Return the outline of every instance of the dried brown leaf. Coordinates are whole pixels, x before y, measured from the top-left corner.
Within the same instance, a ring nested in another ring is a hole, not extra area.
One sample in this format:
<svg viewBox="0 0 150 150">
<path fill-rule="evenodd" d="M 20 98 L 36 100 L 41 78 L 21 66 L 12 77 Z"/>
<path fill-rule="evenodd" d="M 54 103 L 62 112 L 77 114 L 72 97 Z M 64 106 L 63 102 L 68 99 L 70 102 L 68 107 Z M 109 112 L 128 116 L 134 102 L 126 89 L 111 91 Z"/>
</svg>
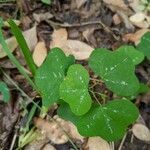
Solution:
<svg viewBox="0 0 150 150">
<path fill-rule="evenodd" d="M 41 66 L 41 65 L 45 59 L 47 55 L 47 50 L 44 42 L 38 42 L 34 50 L 33 55 L 33 59 L 35 63 L 38 67 Z"/>
<path fill-rule="evenodd" d="M 35 47 L 38 41 L 37 37 L 36 26 L 35 26 L 30 29 L 23 32 L 24 37 L 30 50 L 32 51 Z"/>
<path fill-rule="evenodd" d="M 147 32 L 150 31 L 150 29 L 141 29 L 136 32 L 134 33 L 131 33 L 124 35 L 123 40 L 126 42 L 134 42 L 135 46 L 136 45 L 140 42 L 141 37 Z"/>
<path fill-rule="evenodd" d="M 45 120 L 40 118 L 35 118 L 34 121 L 36 127 L 41 130 L 41 133 L 46 135 L 46 137 L 54 143 L 57 144 L 63 144 L 67 142 L 68 140 L 67 136 L 65 135 L 63 131 L 56 122 L 51 121 L 51 122 Z"/>
<path fill-rule="evenodd" d="M 56 150 L 55 147 L 50 144 L 48 144 L 45 146 L 44 147 L 42 150 Z"/>
<path fill-rule="evenodd" d="M 77 60 L 82 60 L 87 59 L 93 50 L 93 48 L 87 44 L 83 42 L 76 40 L 67 40 L 67 33 L 66 29 L 60 28 L 62 29 L 57 30 L 56 29 L 52 35 L 52 41 L 50 45 L 50 48 L 58 47 L 62 49 L 66 55 L 72 54 L 73 55 L 74 55 Z"/>
<path fill-rule="evenodd" d="M 92 150 L 98 150 L 96 149 L 101 150 L 110 150 L 110 146 L 107 141 L 106 141 L 103 139 L 99 137 L 90 137 L 88 140 L 87 145 L 86 143 L 85 149 Z"/>
<path fill-rule="evenodd" d="M 136 124 L 132 127 L 132 131 L 135 137 L 143 141 L 149 142 L 150 140 L 150 131 L 145 125 L 137 123 L 138 124 Z"/>
<path fill-rule="evenodd" d="M 12 37 L 8 39 L 7 38 L 6 42 L 11 52 L 12 52 L 17 48 L 18 44 L 15 38 L 16 37 Z M 0 45 L 0 58 L 2 58 L 6 56 L 6 54 L 3 50 L 1 44 Z"/>
<path fill-rule="evenodd" d="M 126 4 L 125 4 L 123 0 L 103 0 L 106 4 L 114 6 L 120 8 L 124 10 L 128 10 L 128 8 Z"/>
<path fill-rule="evenodd" d="M 76 0 L 77 9 L 78 8 L 79 8 L 84 5 L 87 0 Z"/>
<path fill-rule="evenodd" d="M 29 46 L 30 50 L 33 50 L 37 43 L 37 37 L 36 30 L 36 26 L 32 28 L 23 32 L 23 34 L 28 46 Z M 12 52 L 17 48 L 18 44 L 14 36 L 5 40 L 7 41 L 6 42 L 11 52 Z M 6 56 L 6 54 L 3 50 L 1 44 L 0 47 L 0 58 L 2 58 Z"/>
</svg>

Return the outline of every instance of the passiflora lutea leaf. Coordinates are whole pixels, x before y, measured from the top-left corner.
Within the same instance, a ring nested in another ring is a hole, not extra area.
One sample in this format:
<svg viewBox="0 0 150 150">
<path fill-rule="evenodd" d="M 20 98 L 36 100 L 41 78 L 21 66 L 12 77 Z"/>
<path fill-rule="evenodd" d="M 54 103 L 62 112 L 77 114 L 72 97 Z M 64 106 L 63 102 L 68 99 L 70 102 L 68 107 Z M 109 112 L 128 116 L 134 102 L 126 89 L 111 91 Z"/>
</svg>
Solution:
<svg viewBox="0 0 150 150">
<path fill-rule="evenodd" d="M 125 54 L 126 55 L 131 59 L 134 65 L 136 65 L 140 63 L 144 60 L 144 56 L 142 52 L 138 51 L 137 49 L 132 46 L 125 45 L 120 47 L 116 50 L 118 51 Z"/>
<path fill-rule="evenodd" d="M 97 74 L 104 80 L 107 87 L 115 93 L 121 96 L 131 96 L 138 91 L 139 87 L 139 82 L 134 72 L 135 72 L 135 63 L 140 62 L 141 60 L 141 58 L 139 58 L 133 63 L 133 59 L 131 59 L 129 55 L 126 54 L 127 51 L 124 51 L 122 47 L 120 50 L 113 52 L 106 49 L 98 49 L 94 50 L 90 57 L 89 61 L 89 65 L 93 71 Z M 133 55 L 135 55 L 138 57 L 140 56 L 138 55 L 136 55 L 136 53 Z"/>
<path fill-rule="evenodd" d="M 67 75 L 63 82 L 61 83 L 60 88 L 60 98 L 62 99 L 69 104 L 72 111 L 74 113 L 77 115 L 82 115 L 86 113 L 87 113 L 91 106 L 92 101 L 90 96 L 88 92 L 89 75 L 88 74 L 87 70 L 82 66 L 78 64 L 76 64 L 71 66 L 70 66 L 68 70 Z"/>
<path fill-rule="evenodd" d="M 82 116 L 77 116 L 72 113 L 68 105 L 66 104 L 61 105 L 59 109 L 58 110 L 58 115 L 67 120 L 71 121 L 77 126 L 79 133 L 83 136 L 89 137 L 94 136 L 99 136 L 108 141 L 114 141 L 119 139 L 122 138 L 125 133 L 127 128 L 128 128 L 128 125 L 132 124 L 138 117 L 138 110 L 134 104 L 128 100 L 114 100 L 102 106 L 96 105 L 96 104 L 92 106 L 89 112 Z"/>
<path fill-rule="evenodd" d="M 141 52 L 149 59 L 150 59 L 150 32 L 148 32 L 146 33 L 142 36 L 140 43 L 137 45 L 137 49 Z"/>
<path fill-rule="evenodd" d="M 70 65 L 74 63 L 74 57 L 71 56 L 67 57 L 65 55 L 62 50 L 58 48 L 55 48 L 51 50 L 51 51 L 48 55 L 45 61 L 37 70 L 35 74 L 35 82 L 41 93 L 42 97 L 43 106 L 47 108 L 55 102 L 57 102 L 59 99 L 59 87 L 65 76 L 67 70 L 69 66 Z"/>
</svg>

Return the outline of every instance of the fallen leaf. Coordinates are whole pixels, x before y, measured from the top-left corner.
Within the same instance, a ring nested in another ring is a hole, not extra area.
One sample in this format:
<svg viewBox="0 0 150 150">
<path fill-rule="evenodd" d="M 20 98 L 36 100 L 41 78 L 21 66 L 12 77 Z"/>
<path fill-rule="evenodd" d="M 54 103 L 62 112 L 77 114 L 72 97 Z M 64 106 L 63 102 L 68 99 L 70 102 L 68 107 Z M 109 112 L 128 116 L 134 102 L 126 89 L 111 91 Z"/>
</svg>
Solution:
<svg viewBox="0 0 150 150">
<path fill-rule="evenodd" d="M 89 150 L 98 150 L 96 149 L 101 150 L 110 150 L 110 146 L 107 141 L 106 141 L 103 139 L 99 137 L 91 137 L 89 138 L 84 150 L 88 149 Z"/>
<path fill-rule="evenodd" d="M 65 43 L 67 40 L 68 34 L 66 29 L 65 28 L 61 28 L 57 30 L 54 30 L 53 34 L 52 35 L 52 40 L 50 44 L 51 49 L 52 48 L 57 47 L 62 47 Z"/>
<path fill-rule="evenodd" d="M 53 18 L 53 15 L 49 12 L 45 12 L 47 13 L 38 13 L 40 14 L 33 13 L 33 16 L 36 21 L 39 22 L 49 19 Z"/>
<path fill-rule="evenodd" d="M 50 122 L 40 118 L 36 118 L 34 121 L 36 127 L 42 131 L 40 132 L 47 135 L 45 136 L 55 144 L 63 144 L 67 142 L 68 140 L 68 138 L 63 131 L 64 130 L 69 136 L 71 138 L 76 141 L 84 142 L 82 141 L 84 141 L 84 137 L 83 137 L 78 133 L 77 129 L 71 122 L 67 121 L 66 121 L 62 119 L 57 116 L 54 116 L 55 122 L 53 121 Z"/>
<path fill-rule="evenodd" d="M 129 6 L 136 12 L 139 12 L 140 11 L 139 7 L 140 3 L 140 0 L 133 0 L 129 2 Z"/>
<path fill-rule="evenodd" d="M 56 150 L 55 147 L 50 144 L 46 144 L 42 150 Z"/>
<path fill-rule="evenodd" d="M 122 9 L 124 10 L 128 10 L 128 8 L 126 4 L 125 4 L 123 0 L 103 0 L 107 5 L 111 5 Z"/>
<path fill-rule="evenodd" d="M 113 21 L 115 25 L 117 25 L 121 23 L 121 19 L 118 14 L 115 14 L 113 17 Z"/>
<path fill-rule="evenodd" d="M 131 16 L 130 17 L 130 21 L 133 23 L 138 23 L 144 21 L 144 20 L 146 17 L 146 15 L 144 13 L 140 12 L 139 12 Z"/>
<path fill-rule="evenodd" d="M 144 13 L 140 12 L 139 12 L 135 14 L 131 16 L 130 16 L 129 20 L 136 26 L 140 28 L 148 28 L 150 24 L 148 22 L 146 19 L 146 15 Z"/>
<path fill-rule="evenodd" d="M 32 51 L 35 47 L 38 41 L 37 37 L 36 26 L 35 26 L 30 29 L 23 32 L 24 37 L 30 50 Z"/>
<path fill-rule="evenodd" d="M 82 6 L 84 5 L 87 0 L 76 0 L 76 4 L 78 9 Z"/>
<path fill-rule="evenodd" d="M 71 122 L 70 121 L 66 121 L 62 119 L 56 115 L 55 117 L 54 115 L 54 118 L 58 123 L 63 125 L 64 124 L 65 124 L 64 128 L 65 126 L 64 130 L 69 134 L 69 137 L 75 141 L 79 141 L 83 143 L 84 141 L 84 137 L 80 135 L 78 131 L 76 126 Z M 67 126 L 68 128 L 69 129 L 66 128 Z"/>
<path fill-rule="evenodd" d="M 37 26 L 33 27 L 30 29 L 23 32 L 23 34 L 28 46 L 29 46 L 30 50 L 33 50 L 37 43 L 37 38 L 36 27 Z M 11 52 L 13 52 L 18 46 L 18 44 L 15 37 L 14 36 L 5 40 L 7 41 L 6 42 Z M 2 58 L 6 56 L 6 54 L 3 50 L 1 44 L 0 45 L 0 58 Z"/>
<path fill-rule="evenodd" d="M 12 52 L 17 48 L 18 44 L 15 38 L 16 37 L 12 37 L 8 39 L 7 38 L 6 42 L 11 52 Z M 1 43 L 0 45 L 0 58 L 2 58 L 6 56 L 6 54 L 2 49 Z"/>
<path fill-rule="evenodd" d="M 66 29 L 62 28 L 58 30 L 55 30 L 52 35 L 52 40 L 50 44 L 50 48 L 58 47 L 62 49 L 66 55 L 70 55 L 70 54 L 74 55 L 74 57 L 78 60 L 82 60 L 87 59 L 93 50 L 93 48 L 87 44 L 83 42 L 76 40 L 70 40 L 68 39 L 67 41 L 67 33 Z"/>
<path fill-rule="evenodd" d="M 63 48 L 62 46 L 63 52 L 64 50 L 65 54 L 69 54 L 67 55 L 71 54 L 78 60 L 83 60 L 88 59 L 91 53 L 94 49 L 94 48 L 83 42 L 76 40 L 67 40 L 64 46 Z"/>
<path fill-rule="evenodd" d="M 35 118 L 34 121 L 35 126 L 39 129 L 40 129 L 42 134 L 45 134 L 47 138 L 53 142 L 55 144 L 63 144 L 67 142 L 68 140 L 67 136 L 64 133 L 62 129 L 63 128 L 60 128 L 58 124 L 55 123 L 57 122 L 52 121 L 50 122 L 40 118 Z"/>
<path fill-rule="evenodd" d="M 130 33 L 123 36 L 123 40 L 126 42 L 134 42 L 135 46 L 136 45 L 140 42 L 141 37 L 147 32 L 150 31 L 150 29 L 141 29 L 139 30 L 134 33 Z"/>
<path fill-rule="evenodd" d="M 150 140 L 150 131 L 145 125 L 141 124 L 137 124 L 139 123 L 135 124 L 132 128 L 132 131 L 135 137 L 143 141 L 149 142 Z"/>
<path fill-rule="evenodd" d="M 47 55 L 47 50 L 44 42 L 38 42 L 34 50 L 33 55 L 33 59 L 35 63 L 38 67 L 41 66 L 41 65 L 45 59 Z"/>
</svg>

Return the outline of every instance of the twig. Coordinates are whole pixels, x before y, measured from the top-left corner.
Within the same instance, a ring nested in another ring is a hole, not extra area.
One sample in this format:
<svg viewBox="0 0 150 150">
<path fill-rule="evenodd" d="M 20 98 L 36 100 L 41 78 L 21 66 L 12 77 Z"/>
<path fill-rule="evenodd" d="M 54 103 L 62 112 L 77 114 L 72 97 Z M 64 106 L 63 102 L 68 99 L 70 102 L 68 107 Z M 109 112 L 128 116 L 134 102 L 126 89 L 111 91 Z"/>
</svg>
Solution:
<svg viewBox="0 0 150 150">
<path fill-rule="evenodd" d="M 126 138 L 127 134 L 128 133 L 126 133 L 123 138 L 119 146 L 118 150 L 121 150 Z"/>
<path fill-rule="evenodd" d="M 17 134 L 15 133 L 13 137 L 13 139 L 9 150 L 13 150 L 14 145 L 17 138 Z"/>
<path fill-rule="evenodd" d="M 91 21 L 79 23 L 74 24 L 62 23 L 55 22 L 51 20 L 45 20 L 46 22 L 54 27 L 56 26 L 65 27 L 69 27 L 67 28 L 72 27 L 78 27 L 90 25 L 94 25 L 98 24 L 101 25 L 102 29 L 103 27 L 105 31 L 111 34 L 114 38 L 115 39 L 118 41 L 120 39 L 108 28 L 110 27 L 108 27 L 99 20 L 93 21 Z"/>
</svg>

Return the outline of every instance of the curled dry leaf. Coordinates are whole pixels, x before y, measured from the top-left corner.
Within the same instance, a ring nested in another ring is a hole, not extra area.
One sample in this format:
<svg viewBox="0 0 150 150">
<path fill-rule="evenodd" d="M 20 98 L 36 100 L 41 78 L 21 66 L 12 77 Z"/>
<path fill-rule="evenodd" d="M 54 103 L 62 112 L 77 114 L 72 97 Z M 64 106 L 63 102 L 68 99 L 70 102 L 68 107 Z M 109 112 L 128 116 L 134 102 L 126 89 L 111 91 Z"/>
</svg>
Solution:
<svg viewBox="0 0 150 150">
<path fill-rule="evenodd" d="M 42 131 L 42 133 L 46 135 L 46 137 L 54 143 L 57 144 L 63 144 L 67 142 L 68 140 L 68 138 L 64 132 L 65 131 L 69 136 L 71 138 L 76 141 L 84 142 L 82 141 L 84 141 L 84 137 L 83 137 L 78 133 L 77 129 L 71 122 L 67 121 L 66 121 L 62 119 L 57 116 L 54 116 L 54 118 L 56 122 L 52 121 L 50 122 L 40 118 L 37 118 L 33 121 L 35 122 L 35 126 Z"/>
<path fill-rule="evenodd" d="M 34 121 L 36 127 L 41 130 L 41 133 L 47 135 L 45 136 L 55 144 L 63 144 L 67 142 L 68 140 L 67 136 L 65 135 L 63 131 L 56 122 L 52 121 L 50 122 L 40 118 L 35 118 Z"/>
<path fill-rule="evenodd" d="M 67 35 L 68 37 L 66 29 L 62 28 L 58 30 L 55 30 L 52 35 L 52 40 L 50 44 L 50 48 L 58 47 L 62 49 L 66 55 L 68 55 L 70 54 L 74 55 L 77 60 L 82 60 L 87 59 L 93 50 L 93 48 L 87 44 L 83 42 L 76 40 L 67 40 Z"/>
<path fill-rule="evenodd" d="M 35 63 L 38 67 L 41 66 L 41 65 L 45 59 L 47 55 L 47 50 L 44 42 L 38 42 L 34 50 L 33 55 L 33 59 Z"/>
<path fill-rule="evenodd" d="M 23 34 L 28 46 L 29 46 L 30 50 L 33 50 L 37 43 L 37 37 L 36 30 L 36 26 L 32 28 L 23 32 Z M 12 53 L 16 48 L 17 48 L 18 44 L 15 37 L 14 36 L 12 37 L 7 39 L 6 42 L 8 46 Z M 2 58 L 6 56 L 6 54 L 3 50 L 1 44 L 0 47 L 0 58 Z"/>
<path fill-rule="evenodd" d="M 132 127 L 132 131 L 135 137 L 143 141 L 149 142 L 150 140 L 150 131 L 145 125 L 137 123 L 138 124 L 136 124 Z"/>
<path fill-rule="evenodd" d="M 54 115 L 55 120 L 61 125 L 68 134 L 70 138 L 76 141 L 81 141 L 83 144 L 84 140 L 84 137 L 80 135 L 78 131 L 76 126 L 71 122 L 70 121 L 66 121 L 60 118 L 56 115 L 55 117 Z"/>
<path fill-rule="evenodd" d="M 134 42 L 135 46 L 136 45 L 140 42 L 141 37 L 147 32 L 150 31 L 150 29 L 141 29 L 136 32 L 134 33 L 131 33 L 124 35 L 123 40 L 126 42 Z"/>
<path fill-rule="evenodd" d="M 46 144 L 42 150 L 56 150 L 55 147 L 50 144 L 47 144 L 47 146 Z"/>
<path fill-rule="evenodd" d="M 98 150 L 96 149 L 103 150 L 110 150 L 110 146 L 107 141 L 106 141 L 103 139 L 99 137 L 90 137 L 88 140 L 87 145 L 86 143 L 85 150 L 89 149 L 87 150 Z"/>
</svg>

